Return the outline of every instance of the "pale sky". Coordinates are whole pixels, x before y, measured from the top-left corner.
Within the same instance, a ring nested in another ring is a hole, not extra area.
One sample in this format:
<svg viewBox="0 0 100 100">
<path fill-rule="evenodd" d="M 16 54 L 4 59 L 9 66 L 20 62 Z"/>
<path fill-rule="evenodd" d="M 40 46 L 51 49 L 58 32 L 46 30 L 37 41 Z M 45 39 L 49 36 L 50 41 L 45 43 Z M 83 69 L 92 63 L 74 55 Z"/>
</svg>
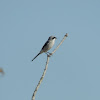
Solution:
<svg viewBox="0 0 100 100">
<path fill-rule="evenodd" d="M 0 66 L 4 71 L 5 75 L 0 75 L 0 100 L 31 100 L 32 95 L 39 80 L 44 70 L 46 61 L 46 54 L 41 54 L 38 58 L 31 62 L 32 58 L 39 52 L 46 41 L 48 37 L 52 35 L 57 37 L 54 47 L 48 52 L 51 52 L 58 44 L 66 33 L 70 34 L 69 35 L 64 42 L 51 58 L 49 63 L 47 72 L 39 89 L 36 95 L 36 100 L 52 100 L 50 99 L 57 100 L 100 100 L 100 1 L 98 0 L 40 0 L 0 0 Z"/>
</svg>

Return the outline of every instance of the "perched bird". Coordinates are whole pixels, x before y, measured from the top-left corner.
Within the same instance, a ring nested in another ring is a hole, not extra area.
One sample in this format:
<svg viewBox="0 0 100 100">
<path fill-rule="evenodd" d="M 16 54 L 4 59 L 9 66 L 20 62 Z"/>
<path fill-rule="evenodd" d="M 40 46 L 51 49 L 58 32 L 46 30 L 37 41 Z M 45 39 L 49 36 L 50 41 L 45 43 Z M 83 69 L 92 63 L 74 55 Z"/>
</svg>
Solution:
<svg viewBox="0 0 100 100">
<path fill-rule="evenodd" d="M 55 38 L 56 40 L 57 38 L 53 36 L 50 36 L 47 41 L 44 45 L 41 50 L 32 60 L 33 61 L 36 57 L 45 52 L 45 53 L 52 48 L 55 42 Z"/>
</svg>

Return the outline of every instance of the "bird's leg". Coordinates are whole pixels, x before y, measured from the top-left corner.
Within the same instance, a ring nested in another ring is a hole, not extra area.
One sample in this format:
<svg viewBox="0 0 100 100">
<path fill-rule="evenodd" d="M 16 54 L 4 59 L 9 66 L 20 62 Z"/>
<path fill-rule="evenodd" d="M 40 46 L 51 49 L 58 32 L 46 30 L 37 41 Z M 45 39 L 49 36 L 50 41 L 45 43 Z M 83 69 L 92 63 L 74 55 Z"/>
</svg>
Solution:
<svg viewBox="0 0 100 100">
<path fill-rule="evenodd" d="M 46 52 L 47 55 L 51 56 L 52 54 L 53 53 Z"/>
</svg>

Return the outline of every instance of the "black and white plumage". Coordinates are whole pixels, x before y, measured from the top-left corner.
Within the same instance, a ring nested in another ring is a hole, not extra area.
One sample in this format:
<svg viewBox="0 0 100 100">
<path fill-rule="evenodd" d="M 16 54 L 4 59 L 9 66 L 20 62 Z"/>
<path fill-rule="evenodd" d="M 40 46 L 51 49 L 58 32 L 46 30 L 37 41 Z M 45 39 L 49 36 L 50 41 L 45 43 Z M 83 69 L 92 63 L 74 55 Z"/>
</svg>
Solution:
<svg viewBox="0 0 100 100">
<path fill-rule="evenodd" d="M 47 41 L 44 45 L 41 50 L 32 60 L 33 61 L 36 57 L 45 52 L 46 52 L 52 48 L 55 42 L 56 37 L 52 36 L 50 36 Z"/>
</svg>

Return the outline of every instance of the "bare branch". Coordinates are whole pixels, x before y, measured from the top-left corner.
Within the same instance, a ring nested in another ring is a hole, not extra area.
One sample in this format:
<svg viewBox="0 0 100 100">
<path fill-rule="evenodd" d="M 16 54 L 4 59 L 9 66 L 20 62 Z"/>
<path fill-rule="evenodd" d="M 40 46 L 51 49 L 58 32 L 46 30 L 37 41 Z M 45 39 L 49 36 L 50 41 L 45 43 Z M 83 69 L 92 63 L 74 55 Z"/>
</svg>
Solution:
<svg viewBox="0 0 100 100">
<path fill-rule="evenodd" d="M 53 55 L 63 42 L 66 38 L 67 36 L 68 38 L 68 34 L 67 32 L 62 40 L 54 50 L 50 55 Z"/>
<path fill-rule="evenodd" d="M 50 52 L 50 55 L 47 55 L 47 60 L 45 68 L 41 78 L 40 79 L 39 83 L 38 83 L 37 87 L 36 87 L 32 97 L 32 100 L 35 100 L 35 96 L 38 89 L 46 73 L 48 67 L 49 59 L 50 56 L 53 55 L 63 42 L 66 38 L 67 36 L 68 38 L 68 34 L 67 32 L 62 40 L 54 50 L 51 54 Z"/>
<path fill-rule="evenodd" d="M 47 60 L 45 68 L 41 78 L 40 79 L 40 80 L 36 88 L 35 89 L 34 94 L 33 92 L 32 100 L 35 100 L 35 96 L 38 89 L 46 73 L 47 67 L 48 69 L 49 57 L 51 56 L 47 55 Z"/>
</svg>

